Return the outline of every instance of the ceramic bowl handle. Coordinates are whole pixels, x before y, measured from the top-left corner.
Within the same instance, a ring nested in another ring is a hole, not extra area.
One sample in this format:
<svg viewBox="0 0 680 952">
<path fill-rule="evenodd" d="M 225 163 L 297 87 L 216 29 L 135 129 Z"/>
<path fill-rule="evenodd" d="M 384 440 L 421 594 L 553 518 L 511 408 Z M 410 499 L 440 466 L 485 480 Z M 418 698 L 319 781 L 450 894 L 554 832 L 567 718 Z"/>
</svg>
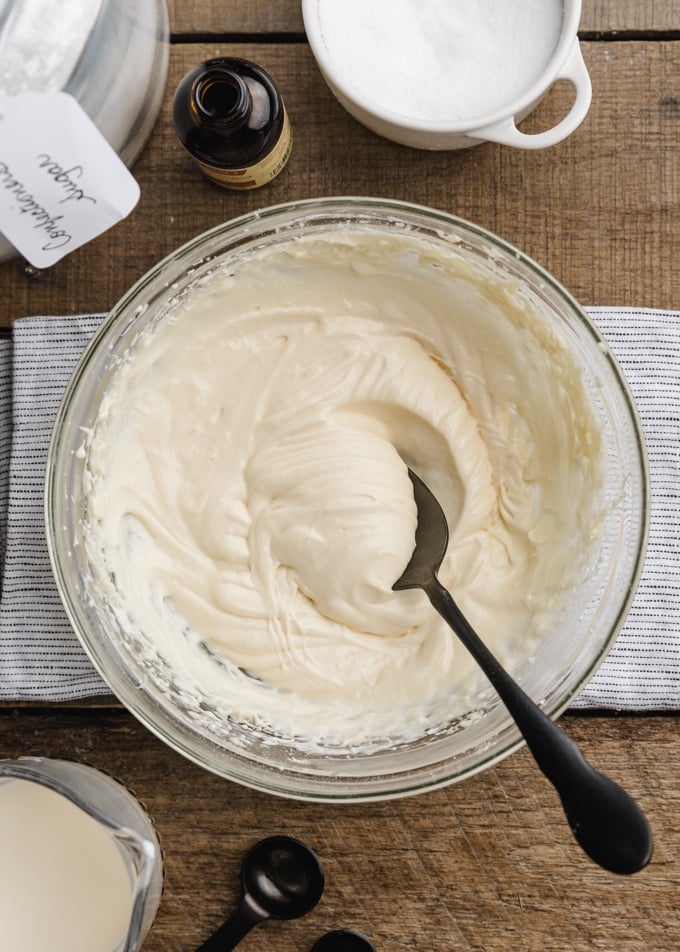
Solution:
<svg viewBox="0 0 680 952">
<path fill-rule="evenodd" d="M 471 131 L 468 135 L 481 139 L 525 149 L 541 149 L 557 144 L 573 132 L 584 119 L 589 109 L 592 97 L 592 88 L 589 74 L 583 59 L 579 42 L 577 37 L 570 53 L 554 80 L 567 79 L 574 85 L 576 92 L 575 100 L 568 114 L 554 128 L 535 134 L 525 134 L 517 128 L 514 117 Z"/>
</svg>

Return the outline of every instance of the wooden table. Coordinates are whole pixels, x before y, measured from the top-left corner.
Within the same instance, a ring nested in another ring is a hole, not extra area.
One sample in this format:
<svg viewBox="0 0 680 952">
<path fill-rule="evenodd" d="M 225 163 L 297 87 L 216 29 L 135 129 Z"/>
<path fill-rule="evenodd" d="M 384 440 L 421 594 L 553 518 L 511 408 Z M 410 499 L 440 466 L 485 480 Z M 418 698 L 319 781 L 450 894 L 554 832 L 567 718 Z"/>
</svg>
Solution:
<svg viewBox="0 0 680 952">
<path fill-rule="evenodd" d="M 538 259 L 586 304 L 680 307 L 680 12 L 674 0 L 585 0 L 580 35 L 595 92 L 585 123 L 562 145 L 532 154 L 488 144 L 464 152 L 418 153 L 377 138 L 349 117 L 325 88 L 306 43 L 297 0 L 170 0 L 172 43 L 168 84 L 161 116 L 135 171 L 143 196 L 130 218 L 37 278 L 16 261 L 0 267 L 3 322 L 26 315 L 104 311 L 159 258 L 207 227 L 259 206 L 312 196 L 352 193 L 393 197 L 439 207 L 484 225 Z M 680 933 L 677 854 L 680 849 L 679 732 L 676 716 L 567 715 L 562 722 L 596 764 L 624 782 L 648 813 L 656 835 L 655 859 L 645 871 L 629 880 L 606 874 L 585 860 L 567 833 L 555 796 L 524 751 L 465 783 L 417 798 L 367 805 L 332 806 L 297 803 L 255 793 L 203 772 L 162 745 L 113 701 L 105 698 L 91 704 L 32 705 L 6 704 L 0 709 L 0 755 L 42 754 L 83 760 L 112 772 L 139 794 L 154 818 L 165 849 L 166 883 L 162 907 L 144 948 L 150 952 L 192 951 L 237 902 L 240 856 L 258 838 L 281 830 L 315 846 L 327 871 L 327 888 L 320 906 L 304 920 L 263 925 L 243 942 L 243 950 L 305 951 L 323 931 L 346 925 L 367 933 L 381 950 L 411 949 L 426 952 L 523 949 L 658 952 L 676 947 Z M 282 175 L 258 193 L 230 193 L 208 183 L 190 165 L 174 137 L 169 107 L 176 82 L 191 65 L 217 53 L 235 53 L 255 59 L 274 74 L 286 99 L 296 136 L 292 159 Z M 555 91 L 528 122 L 534 129 L 555 120 L 565 107 L 565 94 Z"/>
</svg>

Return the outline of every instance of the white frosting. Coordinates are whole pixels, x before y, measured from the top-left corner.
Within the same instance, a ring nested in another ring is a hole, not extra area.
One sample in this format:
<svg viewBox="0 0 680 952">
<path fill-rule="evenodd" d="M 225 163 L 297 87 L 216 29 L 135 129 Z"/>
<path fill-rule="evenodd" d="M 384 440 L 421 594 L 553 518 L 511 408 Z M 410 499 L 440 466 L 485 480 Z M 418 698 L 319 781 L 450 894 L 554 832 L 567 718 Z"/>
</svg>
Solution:
<svg viewBox="0 0 680 952">
<path fill-rule="evenodd" d="M 107 598 L 142 652 L 166 659 L 181 690 L 232 716 L 298 739 L 301 746 L 368 743 L 414 737 L 469 709 L 483 681 L 463 648 L 420 591 L 391 591 L 413 551 L 416 514 L 407 463 L 427 481 L 447 511 L 451 539 L 439 576 L 492 650 L 511 667 L 557 619 L 571 588 L 587 571 L 598 524 L 603 474 L 597 425 L 574 363 L 561 338 L 512 281 L 496 282 L 451 252 L 423 240 L 366 231 L 296 240 L 257 254 L 211 276 L 179 299 L 167 317 L 140 338 L 113 378 L 86 450 L 88 545 L 95 579 L 109 588 Z"/>
</svg>

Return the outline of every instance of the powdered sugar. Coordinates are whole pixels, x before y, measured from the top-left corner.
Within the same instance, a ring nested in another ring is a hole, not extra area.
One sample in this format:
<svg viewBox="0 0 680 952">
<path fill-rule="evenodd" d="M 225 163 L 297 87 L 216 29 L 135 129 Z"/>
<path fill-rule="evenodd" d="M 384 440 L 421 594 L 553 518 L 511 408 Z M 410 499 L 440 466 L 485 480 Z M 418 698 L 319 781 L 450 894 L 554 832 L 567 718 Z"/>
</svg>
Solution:
<svg viewBox="0 0 680 952">
<path fill-rule="evenodd" d="M 5 22 L 0 24 L 0 93 L 13 94 L 29 91 L 50 91 L 64 89 L 83 51 L 102 4 L 102 0 L 72 0 L 56 3 L 52 0 L 25 0 L 9 5 Z"/>
<path fill-rule="evenodd" d="M 563 10 L 562 0 L 341 0 L 318 0 L 319 22 L 330 60 L 341 80 L 381 108 L 414 119 L 451 121 L 458 119 L 482 118 L 508 105 L 527 91 L 547 66 L 559 40 Z"/>
</svg>

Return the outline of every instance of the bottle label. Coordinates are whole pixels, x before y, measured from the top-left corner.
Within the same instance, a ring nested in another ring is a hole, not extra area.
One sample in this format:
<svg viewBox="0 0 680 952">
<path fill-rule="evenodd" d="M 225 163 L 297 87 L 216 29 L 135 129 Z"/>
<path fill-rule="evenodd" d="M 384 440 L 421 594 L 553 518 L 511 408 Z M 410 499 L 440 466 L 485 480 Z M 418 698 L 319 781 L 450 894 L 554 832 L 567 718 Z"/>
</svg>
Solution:
<svg viewBox="0 0 680 952">
<path fill-rule="evenodd" d="M 203 163 L 192 156 L 203 173 L 210 179 L 219 185 L 233 189 L 246 190 L 260 187 L 271 181 L 282 171 L 289 159 L 292 149 L 292 135 L 288 116 L 284 107 L 284 120 L 280 137 L 274 147 L 264 158 L 254 165 L 249 167 L 224 169 Z"/>
<path fill-rule="evenodd" d="M 0 232 L 36 268 L 46 268 L 126 217 L 136 205 L 140 194 L 139 186 L 122 161 L 75 99 L 67 93 L 55 91 L 0 96 Z"/>
</svg>

